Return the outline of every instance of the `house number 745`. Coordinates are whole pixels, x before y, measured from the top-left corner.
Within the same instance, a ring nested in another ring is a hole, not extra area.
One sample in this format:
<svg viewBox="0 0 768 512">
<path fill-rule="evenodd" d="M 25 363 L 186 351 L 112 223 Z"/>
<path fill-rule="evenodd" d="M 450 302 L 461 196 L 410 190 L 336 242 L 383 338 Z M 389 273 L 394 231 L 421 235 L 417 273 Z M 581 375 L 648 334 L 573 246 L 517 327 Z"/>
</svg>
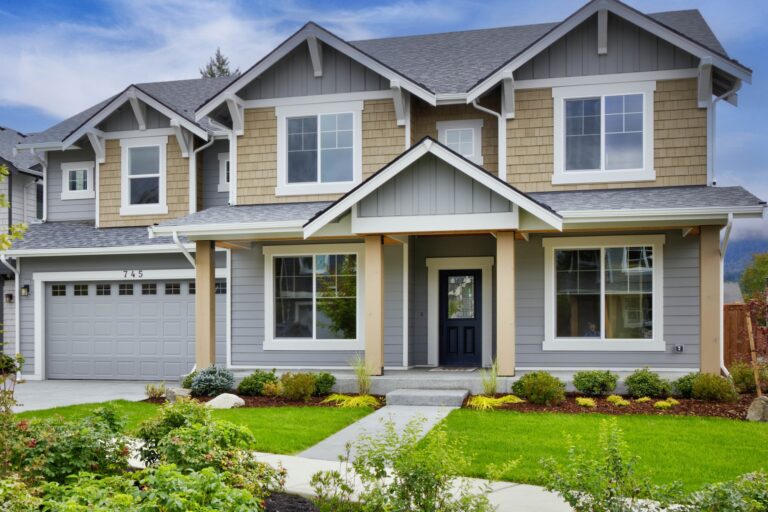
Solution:
<svg viewBox="0 0 768 512">
<path fill-rule="evenodd" d="M 143 270 L 125 270 L 123 271 L 124 275 L 124 278 L 142 278 L 143 276 Z"/>
</svg>

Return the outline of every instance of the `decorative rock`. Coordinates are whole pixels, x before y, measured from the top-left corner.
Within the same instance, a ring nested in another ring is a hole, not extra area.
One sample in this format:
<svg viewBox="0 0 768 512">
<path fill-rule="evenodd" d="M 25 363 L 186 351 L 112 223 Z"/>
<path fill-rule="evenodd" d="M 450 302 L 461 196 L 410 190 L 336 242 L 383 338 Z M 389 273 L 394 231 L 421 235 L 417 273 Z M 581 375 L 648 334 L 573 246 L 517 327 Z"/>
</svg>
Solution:
<svg viewBox="0 0 768 512">
<path fill-rule="evenodd" d="M 229 409 L 239 407 L 245 406 L 245 401 L 241 398 L 235 395 L 227 393 L 223 393 L 205 404 L 208 407 L 216 409 Z"/>
<path fill-rule="evenodd" d="M 172 387 L 166 389 L 166 400 L 170 403 L 174 403 L 178 397 L 187 397 L 191 396 L 191 392 L 189 389 L 178 387 Z"/>
<path fill-rule="evenodd" d="M 763 396 L 755 399 L 749 407 L 746 418 L 749 421 L 768 422 L 768 396 Z"/>
</svg>

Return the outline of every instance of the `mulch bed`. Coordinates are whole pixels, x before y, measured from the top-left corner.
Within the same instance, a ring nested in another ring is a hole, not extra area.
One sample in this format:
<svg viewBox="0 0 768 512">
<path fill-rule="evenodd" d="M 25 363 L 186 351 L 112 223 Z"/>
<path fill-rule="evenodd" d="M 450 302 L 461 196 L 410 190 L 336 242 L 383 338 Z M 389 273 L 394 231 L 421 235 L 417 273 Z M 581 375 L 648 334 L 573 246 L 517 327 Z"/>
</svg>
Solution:
<svg viewBox="0 0 768 512">
<path fill-rule="evenodd" d="M 718 417 L 744 420 L 748 409 L 755 396 L 751 395 L 741 395 L 738 402 L 730 403 L 720 403 L 689 399 L 676 399 L 681 403 L 667 410 L 655 409 L 652 405 L 659 400 L 654 399 L 645 403 L 637 403 L 630 397 L 624 397 L 630 401 L 630 405 L 621 407 L 613 405 L 602 398 L 593 397 L 597 404 L 595 408 L 590 408 L 579 406 L 574 399 L 583 395 L 573 394 L 567 394 L 565 403 L 555 406 L 536 405 L 527 402 L 518 404 L 506 404 L 499 409 L 504 410 L 512 410 L 520 412 L 546 412 L 580 414 L 603 414 L 622 415 L 626 414 L 668 416 L 672 415 Z"/>
<path fill-rule="evenodd" d="M 299 496 L 281 493 L 275 493 L 268 497 L 265 502 L 265 508 L 266 512 L 318 512 L 319 510 L 313 503 L 305 498 Z"/>
<path fill-rule="evenodd" d="M 245 401 L 244 408 L 265 407 L 336 407 L 336 405 L 331 403 L 323 403 L 326 397 L 311 397 L 309 401 L 305 402 L 301 401 L 292 401 L 281 397 L 249 396 L 237 395 Z M 165 403 L 165 399 L 148 399 L 143 402 L 161 404 Z M 207 402 L 213 399 L 213 397 L 195 397 L 195 399 L 201 402 Z M 385 401 L 385 397 L 381 396 L 377 396 L 383 407 Z"/>
</svg>

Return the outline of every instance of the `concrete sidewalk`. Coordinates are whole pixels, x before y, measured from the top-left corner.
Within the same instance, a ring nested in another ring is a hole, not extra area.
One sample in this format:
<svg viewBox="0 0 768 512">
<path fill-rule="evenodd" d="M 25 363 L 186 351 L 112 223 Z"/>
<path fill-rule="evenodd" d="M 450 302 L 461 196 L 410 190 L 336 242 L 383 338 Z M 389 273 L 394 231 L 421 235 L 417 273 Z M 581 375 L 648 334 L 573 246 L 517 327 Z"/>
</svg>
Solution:
<svg viewBox="0 0 768 512">
<path fill-rule="evenodd" d="M 132 401 L 137 401 L 145 399 L 145 388 L 146 382 L 126 381 L 65 380 L 44 380 L 42 381 L 26 381 L 17 385 L 15 395 L 17 400 L 21 405 L 14 408 L 14 412 L 20 412 L 45 409 L 76 404 L 97 403 L 113 400 L 122 399 Z"/>
<path fill-rule="evenodd" d="M 492 504 L 497 507 L 497 512 L 568 512 L 572 509 L 556 495 L 536 486 L 503 482 L 490 482 L 491 490 L 489 497 Z M 341 470 L 343 475 L 347 467 L 344 463 L 293 456 L 257 453 L 256 458 L 260 461 L 268 463 L 274 466 L 281 465 L 287 470 L 287 476 L 285 489 L 287 493 L 310 497 L 314 496 L 310 483 L 312 477 L 316 472 L 324 471 Z M 476 479 L 465 479 L 474 487 L 478 489 L 488 481 Z"/>
</svg>

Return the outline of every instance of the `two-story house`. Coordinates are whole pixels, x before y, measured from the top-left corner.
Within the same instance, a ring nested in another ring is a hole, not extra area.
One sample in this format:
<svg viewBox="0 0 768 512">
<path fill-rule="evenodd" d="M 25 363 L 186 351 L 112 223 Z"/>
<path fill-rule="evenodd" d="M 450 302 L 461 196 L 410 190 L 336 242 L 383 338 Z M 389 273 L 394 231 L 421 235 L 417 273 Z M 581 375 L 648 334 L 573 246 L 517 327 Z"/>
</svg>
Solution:
<svg viewBox="0 0 768 512">
<path fill-rule="evenodd" d="M 615 0 L 593 0 L 558 23 L 349 42 L 310 22 L 238 77 L 138 84 L 17 145 L 45 156 L 46 187 L 43 218 L 9 254 L 18 260 L 21 321 L 15 347 L 27 357 L 27 378 L 169 379 L 214 362 L 232 368 L 345 368 L 355 355 L 363 355 L 373 375 L 416 367 L 481 367 L 496 359 L 503 376 L 536 369 L 571 371 L 584 368 L 629 370 L 645 366 L 670 374 L 694 371 L 719 372 L 722 364 L 722 259 L 733 219 L 762 216 L 765 203 L 742 188 L 714 186 L 715 107 L 736 101 L 740 86 L 751 79 L 751 70 L 729 56 L 697 10 L 644 14 Z"/>
</svg>

